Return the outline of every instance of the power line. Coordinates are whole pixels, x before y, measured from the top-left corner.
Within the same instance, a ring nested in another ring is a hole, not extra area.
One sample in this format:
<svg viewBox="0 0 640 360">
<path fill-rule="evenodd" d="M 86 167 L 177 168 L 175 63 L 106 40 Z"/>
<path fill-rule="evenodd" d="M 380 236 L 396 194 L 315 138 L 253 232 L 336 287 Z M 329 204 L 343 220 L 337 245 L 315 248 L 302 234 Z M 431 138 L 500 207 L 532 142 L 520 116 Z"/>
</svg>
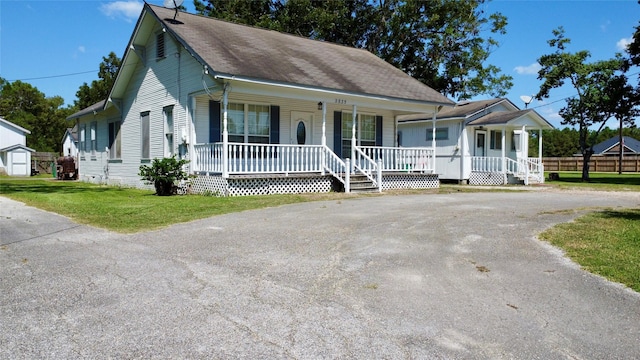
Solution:
<svg viewBox="0 0 640 360">
<path fill-rule="evenodd" d="M 90 73 L 96 73 L 99 71 L 95 70 L 91 70 L 91 71 L 78 72 L 74 73 L 55 75 L 48 76 L 29 78 L 18 79 L 12 80 L 7 80 L 10 82 L 19 81 L 23 81 L 38 80 L 56 78 L 72 76 Z"/>
</svg>

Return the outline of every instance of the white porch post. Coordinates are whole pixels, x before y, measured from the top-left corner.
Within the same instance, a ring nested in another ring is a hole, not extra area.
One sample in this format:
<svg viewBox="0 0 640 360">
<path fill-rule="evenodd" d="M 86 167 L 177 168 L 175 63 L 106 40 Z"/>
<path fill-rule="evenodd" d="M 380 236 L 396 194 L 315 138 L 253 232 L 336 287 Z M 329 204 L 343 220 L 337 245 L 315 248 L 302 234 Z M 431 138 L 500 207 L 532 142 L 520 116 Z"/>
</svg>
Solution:
<svg viewBox="0 0 640 360">
<path fill-rule="evenodd" d="M 223 178 L 229 178 L 229 165 L 228 158 L 229 160 L 228 139 L 228 97 L 226 85 L 223 91 L 223 159 L 222 170 L 223 168 L 222 174 Z"/>
<path fill-rule="evenodd" d="M 502 170 L 504 182 L 506 184 L 508 180 L 507 176 L 506 159 L 506 126 L 503 126 L 502 130 L 501 143 L 501 150 Z"/>
<path fill-rule="evenodd" d="M 435 174 L 436 172 L 436 114 L 435 110 L 432 116 L 432 140 L 433 160 L 432 173 Z"/>
<path fill-rule="evenodd" d="M 539 152 L 538 159 L 540 164 L 542 164 L 542 128 L 539 129 L 538 142 L 538 154 Z"/>
<path fill-rule="evenodd" d="M 326 152 L 325 154 L 326 148 L 326 102 L 322 101 L 322 131 L 321 144 L 323 148 L 322 152 L 321 153 L 321 161 L 322 165 L 321 171 L 321 175 L 325 176 L 326 156 Z"/>
<path fill-rule="evenodd" d="M 544 171 L 544 167 L 542 163 L 542 128 L 539 129 L 538 142 L 538 154 L 539 152 L 538 159 L 538 172 L 539 170 L 538 178 L 540 183 L 544 183 L 544 177 L 545 179 Z"/>
<path fill-rule="evenodd" d="M 357 143 L 356 138 L 356 133 L 357 111 L 357 107 L 354 103 L 352 110 L 352 134 L 351 155 L 351 167 L 350 171 L 354 172 L 353 171 L 353 168 L 355 164 L 355 160 L 356 146 Z"/>
<path fill-rule="evenodd" d="M 529 140 L 524 137 L 527 135 L 526 131 L 526 127 L 527 126 L 523 125 L 520 140 L 521 144 L 521 148 L 522 154 L 527 154 L 527 155 L 522 161 L 525 167 L 525 178 L 524 183 L 525 185 L 529 185 L 529 173 L 528 152 L 528 148 L 525 149 L 525 145 L 528 141 Z"/>
</svg>

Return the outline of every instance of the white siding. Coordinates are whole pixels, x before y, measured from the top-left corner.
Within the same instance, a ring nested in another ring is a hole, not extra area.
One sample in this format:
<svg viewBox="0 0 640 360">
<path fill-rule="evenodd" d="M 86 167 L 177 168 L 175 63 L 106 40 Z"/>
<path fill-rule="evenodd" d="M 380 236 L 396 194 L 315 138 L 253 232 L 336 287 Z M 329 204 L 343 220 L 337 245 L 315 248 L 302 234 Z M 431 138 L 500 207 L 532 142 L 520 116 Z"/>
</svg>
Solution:
<svg viewBox="0 0 640 360">
<path fill-rule="evenodd" d="M 286 144 L 295 143 L 291 131 L 291 113 L 295 111 L 313 113 L 312 144 L 321 145 L 322 127 L 322 110 L 318 110 L 317 102 L 306 101 L 279 97 L 237 93 L 231 91 L 228 96 L 229 103 L 265 104 L 280 106 L 280 143 Z M 197 143 L 208 143 L 209 125 L 209 98 L 206 94 L 196 97 L 195 126 Z M 383 146 L 395 146 L 395 124 L 392 112 L 366 108 L 358 108 L 357 112 L 383 116 Z M 333 142 L 334 129 L 334 111 L 352 112 L 352 106 L 339 106 L 328 103 L 326 114 L 326 136 L 327 144 L 332 150 L 334 146 Z M 212 95 L 217 101 L 222 94 L 217 93 Z"/>
<path fill-rule="evenodd" d="M 461 166 L 460 162 L 461 156 L 461 151 L 465 148 L 462 144 L 460 126 L 461 121 L 457 120 L 453 121 L 442 121 L 436 122 L 436 128 L 448 128 L 448 139 L 444 140 L 436 140 L 436 171 L 441 179 L 461 180 Z M 427 140 L 427 132 L 431 135 L 433 124 L 429 121 L 425 122 L 419 122 L 398 124 L 398 131 L 402 133 L 402 147 L 425 147 L 432 148 L 433 144 L 431 140 Z M 465 153 L 469 150 L 467 145 L 466 149 Z"/>
<path fill-rule="evenodd" d="M 21 131 L 3 122 L 0 122 L 0 149 L 8 147 L 13 145 L 17 145 L 17 144 L 26 146 L 26 138 L 25 134 Z"/>
</svg>

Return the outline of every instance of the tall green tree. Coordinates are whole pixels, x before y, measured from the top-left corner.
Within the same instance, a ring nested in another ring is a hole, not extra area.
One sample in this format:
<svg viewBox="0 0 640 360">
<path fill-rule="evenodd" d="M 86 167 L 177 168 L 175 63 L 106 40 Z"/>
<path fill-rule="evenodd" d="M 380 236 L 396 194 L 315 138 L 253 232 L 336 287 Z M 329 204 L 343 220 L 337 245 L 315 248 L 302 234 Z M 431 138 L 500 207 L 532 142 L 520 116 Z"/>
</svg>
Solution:
<svg viewBox="0 0 640 360">
<path fill-rule="evenodd" d="M 0 113 L 5 119 L 32 132 L 27 136 L 27 146 L 41 152 L 60 152 L 62 138 L 67 127 L 66 117 L 72 113 L 73 109 L 69 107 L 63 108 L 64 102 L 63 98 L 59 96 L 48 97 L 30 84 L 19 81 L 8 82 L 0 77 Z"/>
<path fill-rule="evenodd" d="M 582 181 L 589 181 L 589 163 L 598 134 L 613 115 L 613 104 L 618 100 L 613 98 L 610 89 L 616 86 L 614 82 L 624 63 L 623 59 L 618 55 L 614 59 L 592 62 L 586 62 L 591 55 L 588 51 L 584 50 L 573 53 L 566 50 L 571 41 L 563 35 L 565 30 L 561 27 L 553 31 L 554 38 L 548 41 L 549 46 L 556 49 L 553 53 L 541 56 L 538 61 L 542 67 L 538 74 L 538 79 L 544 80 L 536 97 L 540 99 L 548 98 L 552 89 L 560 88 L 567 83 L 576 91 L 577 95 L 567 100 L 567 105 L 558 112 L 563 118 L 562 125 L 578 126 L 580 151 L 583 156 Z M 597 128 L 594 135 L 590 130 L 591 126 Z"/>
<path fill-rule="evenodd" d="M 83 109 L 98 102 L 107 98 L 117 75 L 117 73 L 121 65 L 121 60 L 114 52 L 110 52 L 99 65 L 98 80 L 93 80 L 90 86 L 85 82 L 80 87 L 76 94 L 77 99 L 74 103 L 78 109 Z"/>
<path fill-rule="evenodd" d="M 459 99 L 467 99 L 480 94 L 488 94 L 495 97 L 504 96 L 512 84 L 512 77 L 502 74 L 499 68 L 488 63 L 489 56 L 498 43 L 493 36 L 506 33 L 507 18 L 499 13 L 486 14 L 482 9 L 487 0 L 442 0 L 434 1 L 412 0 L 194 0 L 197 13 L 245 24 L 258 26 L 320 40 L 366 49 L 426 84 L 446 95 Z"/>
</svg>

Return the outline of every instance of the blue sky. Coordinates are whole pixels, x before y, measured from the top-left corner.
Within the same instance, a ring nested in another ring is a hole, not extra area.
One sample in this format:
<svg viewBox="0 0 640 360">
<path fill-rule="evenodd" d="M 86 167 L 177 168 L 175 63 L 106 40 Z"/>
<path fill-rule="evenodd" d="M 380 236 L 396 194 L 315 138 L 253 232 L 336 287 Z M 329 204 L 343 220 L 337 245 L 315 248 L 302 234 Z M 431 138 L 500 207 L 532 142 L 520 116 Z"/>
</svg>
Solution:
<svg viewBox="0 0 640 360">
<path fill-rule="evenodd" d="M 111 50 L 122 57 L 143 4 L 138 0 L 105 1 L 83 0 L 55 1 L 1 0 L 0 5 L 0 76 L 10 81 L 20 80 L 32 84 L 48 96 L 61 95 L 67 104 L 72 104 L 79 86 L 97 79 L 98 65 Z M 514 78 L 514 86 L 506 96 L 519 107 L 525 107 L 519 96 L 536 94 L 541 83 L 537 78 L 537 57 L 552 51 L 546 41 L 551 38 L 553 29 L 561 25 L 565 27 L 567 37 L 573 41 L 570 50 L 590 50 L 593 60 L 612 58 L 616 52 L 621 52 L 625 43 L 629 41 L 640 20 L 640 6 L 636 0 L 578 1 L 547 0 L 539 1 L 494 0 L 483 6 L 488 13 L 500 12 L 508 17 L 507 35 L 497 37 L 501 44 L 492 54 L 489 61 Z M 554 125 L 560 126 L 558 112 L 564 103 L 560 100 L 575 93 L 570 89 L 559 89 L 551 92 L 551 97 L 543 102 L 535 101 L 530 105 Z M 184 0 L 189 12 L 194 12 L 193 1 Z M 153 4 L 162 5 L 163 0 L 149 0 Z M 615 121 L 611 121 L 609 127 L 616 127 Z"/>
</svg>

